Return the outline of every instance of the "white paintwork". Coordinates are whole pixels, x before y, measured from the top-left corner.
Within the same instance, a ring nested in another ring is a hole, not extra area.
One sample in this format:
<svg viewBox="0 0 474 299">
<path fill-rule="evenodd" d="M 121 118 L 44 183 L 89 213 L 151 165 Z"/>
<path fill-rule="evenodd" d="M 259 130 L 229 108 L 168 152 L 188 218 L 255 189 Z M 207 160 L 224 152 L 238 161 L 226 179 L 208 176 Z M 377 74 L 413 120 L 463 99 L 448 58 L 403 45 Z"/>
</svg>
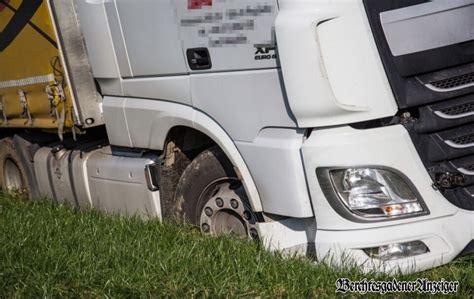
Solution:
<svg viewBox="0 0 474 299">
<path fill-rule="evenodd" d="M 66 150 L 62 150 L 53 155 L 51 152 L 51 148 L 43 147 L 35 153 L 35 168 L 40 194 L 49 198 L 55 199 L 58 203 L 62 204 L 66 203 L 72 206 L 77 206 L 74 190 L 71 186 L 72 177 L 69 171 L 69 160 L 72 156 L 72 152 Z M 77 186 L 80 190 L 84 190 L 83 186 Z"/>
<path fill-rule="evenodd" d="M 86 39 L 96 75 L 105 93 L 119 96 L 105 96 L 103 108 L 109 139 L 113 145 L 135 148 L 162 150 L 169 130 L 176 126 L 186 126 L 202 132 L 215 141 L 239 170 L 254 212 L 267 211 L 288 216 L 303 217 L 259 224 L 259 232 L 267 248 L 283 250 L 299 250 L 315 241 L 319 258 L 333 258 L 337 263 L 346 253 L 367 270 L 380 267 L 360 249 L 398 242 L 421 240 L 430 247 L 430 253 L 415 258 L 386 263 L 387 270 L 399 267 L 404 271 L 418 271 L 451 261 L 473 238 L 473 213 L 456 208 L 431 186 L 432 182 L 404 127 L 396 126 L 360 131 L 346 127 L 323 129 L 318 128 L 392 116 L 398 111 L 361 0 L 279 0 L 279 12 L 275 27 L 283 78 L 277 69 L 245 71 L 234 71 L 252 68 L 277 67 L 270 61 L 258 64 L 247 57 L 252 45 L 209 49 L 217 67 L 203 74 L 189 71 L 184 55 L 186 48 L 205 45 L 206 40 L 196 35 L 195 28 L 182 28 L 181 21 L 186 17 L 227 10 L 240 2 L 231 0 L 213 1 L 218 6 L 193 12 L 184 11 L 186 1 L 110 0 L 106 5 L 117 3 L 118 19 L 109 19 L 113 10 L 104 10 L 104 0 L 81 0 Z M 371 223 L 357 223 L 347 220 L 334 211 L 323 194 L 316 177 L 316 167 L 362 166 L 371 165 L 395 168 L 407 176 L 415 185 L 429 209 L 430 215 L 394 221 Z M 91 204 L 109 211 L 142 211 L 155 207 L 155 215 L 159 214 L 158 196 L 146 194 L 142 186 L 145 182 L 138 170 L 145 164 L 101 153 L 95 153 L 88 157 L 90 163 L 81 162 L 82 169 L 87 169 L 87 187 Z M 41 184 L 48 184 L 46 166 L 36 171 Z M 257 37 L 274 37 L 268 31 L 269 15 Z M 309 139 L 305 140 L 298 128 L 315 128 Z M 152 77 L 129 79 L 127 75 Z M 124 169 L 133 169 L 131 178 Z M 140 194 L 132 203 L 126 200 Z"/>
<path fill-rule="evenodd" d="M 138 215 L 145 218 L 161 218 L 161 208 L 159 202 L 159 192 L 152 192 L 148 190 L 145 177 L 145 165 L 152 163 L 154 161 L 147 158 L 129 158 L 112 156 L 109 147 L 89 152 L 82 152 L 78 150 L 69 151 L 64 149 L 53 154 L 50 147 L 44 147 L 37 151 L 34 158 L 36 175 L 41 196 L 46 196 L 55 200 L 59 203 L 66 204 L 83 209 L 92 208 L 115 214 Z"/>
<path fill-rule="evenodd" d="M 242 158 L 234 143 L 227 133 L 213 120 L 208 116 L 199 111 L 188 106 L 163 101 L 127 98 L 104 97 L 104 114 L 107 119 L 110 119 L 107 124 L 107 129 L 113 131 L 116 125 L 121 125 L 124 123 L 122 119 L 113 117 L 112 115 L 108 118 L 108 113 L 120 113 L 118 107 L 123 104 L 122 109 L 126 116 L 126 123 L 128 123 L 128 130 L 122 132 L 123 136 L 131 136 L 130 144 L 127 141 L 127 137 L 121 138 L 118 133 L 114 135 L 115 139 L 111 139 L 111 144 L 131 147 L 146 148 L 157 150 L 162 150 L 168 133 L 174 126 L 186 126 L 197 130 L 205 134 L 215 141 L 226 154 L 234 166 L 238 168 L 243 179 L 243 183 L 251 204 L 254 211 L 262 211 L 262 205 L 258 191 L 246 164 Z"/>
<path fill-rule="evenodd" d="M 267 249 L 281 251 L 289 254 L 304 255 L 310 252 L 312 246 L 314 246 L 316 231 L 316 223 L 314 218 L 298 219 L 290 218 L 285 220 L 262 223 L 257 223 L 257 226 L 262 242 Z"/>
<path fill-rule="evenodd" d="M 445 264 L 455 259 L 473 238 L 473 225 L 474 213 L 460 212 L 450 216 L 420 221 L 414 221 L 410 223 L 370 229 L 350 230 L 327 230 L 319 229 L 316 233 L 316 250 L 319 260 L 325 261 L 336 266 L 341 266 L 344 260 L 352 262 L 365 271 L 394 272 L 400 271 L 404 273 L 418 272 Z M 363 252 L 362 248 L 369 248 L 396 243 L 400 243 L 421 240 L 428 246 L 431 252 L 414 257 L 401 259 L 384 263 L 370 258 Z"/>
<path fill-rule="evenodd" d="M 313 218 L 307 219 L 292 219 L 258 224 L 259 232 L 264 245 L 270 250 L 277 250 L 290 254 L 305 255 L 314 243 L 318 261 L 336 267 L 346 267 L 350 265 L 355 265 L 365 272 L 375 271 L 396 274 L 400 271 L 404 273 L 418 272 L 449 263 L 463 250 L 472 237 L 472 226 L 459 224 L 472 222 L 474 213 L 461 212 L 452 216 L 424 221 L 371 229 L 347 230 L 316 230 L 316 225 Z M 428 246 L 430 252 L 419 256 L 384 262 L 369 258 L 362 249 L 397 243 L 411 242 L 410 241 L 420 240 Z"/>
<path fill-rule="evenodd" d="M 93 207 L 108 213 L 116 214 L 137 215 L 147 218 L 161 218 L 161 209 L 159 201 L 159 192 L 152 192 L 148 190 L 145 175 L 145 165 L 154 162 L 145 158 L 131 158 L 112 156 L 108 149 L 95 151 L 88 159 L 86 172 L 88 179 L 92 203 Z"/>
<path fill-rule="evenodd" d="M 193 106 L 209 115 L 213 119 L 231 136 L 234 141 L 243 141 L 252 142 L 264 127 L 297 127 L 289 108 L 282 85 L 281 74 L 277 69 L 267 70 L 249 71 L 203 74 L 196 74 L 191 76 L 191 90 Z"/>
<path fill-rule="evenodd" d="M 400 125 L 366 130 L 357 130 L 346 127 L 315 131 L 304 144 L 302 150 L 305 168 L 316 217 L 318 221 L 318 229 L 337 230 L 372 228 L 411 222 L 415 219 L 407 219 L 387 222 L 369 223 L 355 223 L 344 218 L 332 209 L 319 186 L 316 176 L 316 167 L 352 167 L 372 165 L 388 167 L 398 170 L 409 178 L 421 194 L 430 211 L 430 215 L 417 217 L 416 221 L 449 216 L 454 214 L 459 210 L 448 202 L 439 191 L 435 191 L 432 185 L 432 181 L 421 160 L 406 129 Z"/>
<path fill-rule="evenodd" d="M 181 41 L 179 37 L 178 25 L 175 14 L 174 1 L 166 0 L 155 1 L 151 0 L 114 0 L 116 3 L 122 28 L 124 38 L 133 76 L 145 76 L 179 74 L 186 73 L 187 69 L 184 56 L 181 50 Z"/>
<path fill-rule="evenodd" d="M 49 163 L 48 158 L 52 149 L 44 147 L 39 150 L 35 153 L 35 173 L 38 185 L 39 191 L 40 196 L 44 196 L 49 198 L 53 198 L 53 191 L 49 182 L 50 171 L 48 165 Z"/>
<path fill-rule="evenodd" d="M 72 206 L 78 207 L 82 209 L 87 209 L 92 207 L 92 203 L 87 175 L 85 171 L 86 167 L 86 163 L 91 153 L 76 151 L 72 151 L 62 150 L 55 154 L 52 153 L 50 147 L 43 147 L 35 153 L 34 159 L 36 176 L 37 177 L 40 196 L 54 199 L 60 203 L 66 203 Z"/>
<path fill-rule="evenodd" d="M 305 175 L 300 151 L 304 138 L 304 130 L 267 128 L 261 131 L 257 138 L 252 142 L 243 142 L 235 141 L 236 145 L 247 164 L 257 185 L 262 201 L 263 210 L 267 213 L 298 218 L 312 217 L 313 215 L 310 199 L 306 186 Z"/>
<path fill-rule="evenodd" d="M 243 89 L 239 84 L 262 76 L 270 82 L 278 79 L 278 73 L 274 71 L 263 71 L 252 76 L 244 71 L 215 77 L 215 83 L 227 93 L 205 94 L 209 97 L 193 98 L 199 108 L 199 99 L 215 100 L 215 102 L 204 102 L 210 117 L 189 106 L 164 101 L 126 98 L 104 97 L 104 116 L 107 121 L 107 130 L 111 144 L 122 146 L 162 150 L 168 133 L 173 127 L 184 126 L 197 129 L 207 135 L 219 145 L 241 172 L 254 209 L 271 213 L 301 218 L 313 216 L 305 182 L 304 173 L 299 150 L 303 137 L 301 133 L 279 136 L 266 135 L 264 127 L 271 124 L 291 125 L 291 121 L 287 115 L 287 123 L 279 121 L 286 112 L 272 113 L 286 106 L 277 104 L 283 102 L 281 91 L 268 89 L 270 85 L 263 84 L 255 89 Z M 282 169 L 279 175 L 268 176 L 268 166 L 278 166 Z M 213 103 L 216 108 L 228 106 L 228 114 L 213 114 Z M 251 141 L 243 142 L 231 141 L 239 136 L 249 136 L 241 139 Z M 228 128 L 230 133 L 217 125 L 215 118 Z M 202 92 L 210 91 L 208 85 L 197 85 L 203 87 Z M 195 78 L 207 77 L 212 75 L 196 75 Z M 231 131 L 233 124 L 242 124 Z M 244 113 L 252 108 L 256 109 L 251 113 Z M 256 182 L 261 188 L 257 193 Z M 277 176 L 279 183 L 274 185 Z M 289 142 L 290 135 L 294 142 Z M 199 91 L 192 95 L 200 95 Z M 262 77 L 261 82 L 267 82 Z M 293 174 L 288 178 L 288 172 Z M 267 107 L 274 106 L 273 110 Z M 251 176 L 249 170 L 253 171 Z"/>
<path fill-rule="evenodd" d="M 188 48 L 204 47 L 209 49 L 213 66 L 211 71 L 222 71 L 267 68 L 273 68 L 277 66 L 277 58 L 255 60 L 257 49 L 256 45 L 267 45 L 275 48 L 275 39 L 273 27 L 278 10 L 276 0 L 237 0 L 213 1 L 212 7 L 205 6 L 200 9 L 188 10 L 188 0 L 173 0 L 177 16 L 176 21 L 179 25 L 179 32 L 184 54 Z M 213 22 L 208 21 L 196 23 L 196 20 L 204 19 L 209 17 L 216 18 Z M 188 72 L 200 72 L 191 70 L 188 66 Z M 235 42 L 234 43 L 224 42 L 226 40 Z M 276 54 L 272 50 L 270 54 Z"/>
<path fill-rule="evenodd" d="M 106 12 L 104 4 L 104 0 L 80 0 L 77 2 L 78 10 L 78 15 L 81 28 L 85 38 L 88 55 L 92 68 L 93 73 L 96 78 L 120 78 L 120 73 L 109 26 Z"/>
<path fill-rule="evenodd" d="M 190 87 L 190 76 L 167 76 L 165 77 L 160 77 L 128 79 L 123 80 L 122 83 L 124 94 L 126 96 L 141 98 L 160 99 L 188 105 L 192 105 L 192 101 Z"/>
<path fill-rule="evenodd" d="M 104 102 L 102 107 L 105 121 L 106 125 L 107 133 L 109 140 L 111 140 L 111 144 L 119 146 L 128 147 L 134 147 L 130 136 L 126 117 L 123 109 L 125 104 L 126 100 L 125 98 L 121 98 L 115 97 L 116 98 L 105 97 Z"/>
<path fill-rule="evenodd" d="M 93 208 L 93 204 L 91 194 L 89 180 L 86 169 L 89 158 L 94 152 L 82 152 L 76 151 L 73 156 L 74 158 L 71 163 L 70 167 L 72 167 L 73 173 L 74 186 L 70 186 L 70 188 L 74 188 L 75 192 L 76 199 L 76 203 L 80 209 L 88 209 Z M 36 165 L 36 158 L 35 163 Z"/>
<path fill-rule="evenodd" d="M 406 271 L 418 271 L 449 262 L 460 253 L 474 236 L 474 213 L 461 210 L 449 203 L 440 192 L 433 189 L 431 179 L 426 171 L 406 130 L 401 126 L 391 126 L 383 128 L 366 130 L 357 130 L 346 127 L 315 131 L 304 144 L 302 150 L 308 183 L 318 227 L 316 235 L 316 248 L 319 256 L 333 255 L 335 261 L 341 258 L 343 253 L 352 255 L 359 264 L 372 268 L 378 265 L 363 264 L 369 258 L 359 249 L 398 242 L 422 239 L 427 240 L 431 253 L 417 258 L 388 263 L 387 268 L 399 266 Z M 390 167 L 398 170 L 407 176 L 415 186 L 428 207 L 430 214 L 425 216 L 385 222 L 369 223 L 357 223 L 347 220 L 334 211 L 325 197 L 318 183 L 316 172 L 317 167 L 355 167 L 368 165 Z M 415 260 L 417 266 L 412 267 Z"/>
<path fill-rule="evenodd" d="M 132 77 L 133 75 L 132 69 L 128 53 L 126 46 L 123 32 L 117 7 L 115 1 L 105 1 L 104 4 L 111 36 L 113 43 L 121 76 L 124 77 Z"/>
<path fill-rule="evenodd" d="M 105 78 L 97 78 L 96 80 L 100 86 L 103 97 L 105 95 L 123 96 L 124 92 L 122 86 L 122 79 L 120 78 L 115 78 L 111 79 Z"/>
<path fill-rule="evenodd" d="M 474 40 L 474 0 L 434 0 L 430 2 L 408 7 L 380 13 L 380 17 L 383 29 L 392 53 L 395 56 L 399 56 L 433 49 Z"/>
<path fill-rule="evenodd" d="M 397 108 L 376 47 L 363 5 L 361 1 L 335 1 L 281 0 L 279 14 L 276 21 L 276 31 L 282 70 L 290 106 L 300 127 L 313 127 L 337 125 L 390 116 L 396 114 Z"/>
</svg>

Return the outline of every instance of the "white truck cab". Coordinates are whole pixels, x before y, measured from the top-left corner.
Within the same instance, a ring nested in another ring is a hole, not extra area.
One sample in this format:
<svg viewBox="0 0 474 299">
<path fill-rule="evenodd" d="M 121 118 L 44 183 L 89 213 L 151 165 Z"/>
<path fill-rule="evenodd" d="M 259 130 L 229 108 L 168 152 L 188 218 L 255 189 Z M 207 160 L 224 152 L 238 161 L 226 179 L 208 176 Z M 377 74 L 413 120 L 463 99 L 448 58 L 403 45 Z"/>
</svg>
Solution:
<svg viewBox="0 0 474 299">
<path fill-rule="evenodd" d="M 416 272 L 448 263 L 462 254 L 474 251 L 474 0 L 132 0 L 41 1 L 51 17 L 67 80 L 57 83 L 71 89 L 73 126 L 55 139 L 41 127 L 34 127 L 34 112 L 23 114 L 32 116 L 30 128 L 14 124 L 5 113 L 3 147 L 14 153 L 14 159 L 0 153 L 4 188 L 26 187 L 31 197 L 45 195 L 80 208 L 92 207 L 113 213 L 138 214 L 170 221 L 188 221 L 210 234 L 231 233 L 261 240 L 270 249 L 317 255 L 317 259 L 337 265 L 353 262 L 365 270 Z M 10 90 L 24 90 L 17 76 L 0 86 L 0 96 Z M 10 158 L 17 167 L 7 164 Z"/>
</svg>

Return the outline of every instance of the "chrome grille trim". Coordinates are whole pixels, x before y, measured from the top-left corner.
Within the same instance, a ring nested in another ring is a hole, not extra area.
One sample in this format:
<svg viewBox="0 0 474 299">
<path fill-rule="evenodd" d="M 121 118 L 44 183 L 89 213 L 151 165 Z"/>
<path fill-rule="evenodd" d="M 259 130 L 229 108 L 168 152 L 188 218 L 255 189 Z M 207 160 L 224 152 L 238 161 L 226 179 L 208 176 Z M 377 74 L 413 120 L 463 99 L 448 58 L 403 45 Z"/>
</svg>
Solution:
<svg viewBox="0 0 474 299">
<path fill-rule="evenodd" d="M 458 90 L 474 86 L 474 73 L 470 73 L 450 78 L 442 80 L 431 82 L 424 85 L 433 91 L 440 92 L 449 92 Z"/>
</svg>

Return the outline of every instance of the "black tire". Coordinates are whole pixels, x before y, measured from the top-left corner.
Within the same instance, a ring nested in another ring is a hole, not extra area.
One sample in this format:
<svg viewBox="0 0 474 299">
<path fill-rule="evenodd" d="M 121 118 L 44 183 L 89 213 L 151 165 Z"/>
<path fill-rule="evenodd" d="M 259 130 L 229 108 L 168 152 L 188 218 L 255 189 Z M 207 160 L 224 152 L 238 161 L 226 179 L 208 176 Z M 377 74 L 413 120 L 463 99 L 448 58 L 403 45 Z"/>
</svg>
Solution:
<svg viewBox="0 0 474 299">
<path fill-rule="evenodd" d="M 19 154 L 14 145 L 13 139 L 9 137 L 0 140 L 0 189 L 4 192 L 12 192 L 15 196 L 23 198 L 29 198 L 31 189 L 31 185 L 28 180 L 27 172 L 23 163 L 19 156 Z M 12 177 L 12 169 L 15 173 Z M 13 185 L 17 185 L 16 187 L 12 188 Z M 16 177 L 16 183 L 11 180 L 15 180 Z"/>
<path fill-rule="evenodd" d="M 205 203 L 199 200 L 205 195 L 205 192 L 211 193 L 216 191 L 211 189 L 206 190 L 214 182 L 225 180 L 236 182 L 235 184 L 241 185 L 234 170 L 233 166 L 222 151 L 217 147 L 212 147 L 198 155 L 185 169 L 178 183 L 174 198 L 174 218 L 198 226 L 200 221 L 200 216 Z M 240 194 L 243 200 L 247 200 L 245 194 Z"/>
</svg>

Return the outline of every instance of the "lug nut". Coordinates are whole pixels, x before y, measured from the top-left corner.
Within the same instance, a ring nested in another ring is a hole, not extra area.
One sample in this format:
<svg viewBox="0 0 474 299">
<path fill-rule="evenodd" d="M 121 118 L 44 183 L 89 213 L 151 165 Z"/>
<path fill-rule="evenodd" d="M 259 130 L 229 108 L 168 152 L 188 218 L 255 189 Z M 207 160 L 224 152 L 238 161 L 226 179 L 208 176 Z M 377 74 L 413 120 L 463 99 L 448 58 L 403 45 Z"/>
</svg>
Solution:
<svg viewBox="0 0 474 299">
<path fill-rule="evenodd" d="M 250 234 L 251 238 L 255 240 L 258 239 L 258 233 L 256 229 L 255 228 L 251 228 L 250 230 Z"/>
<path fill-rule="evenodd" d="M 207 223 L 203 223 L 205 224 L 202 224 L 202 230 L 204 233 L 208 233 L 210 231 L 210 227 Z"/>
<path fill-rule="evenodd" d="M 243 213 L 245 219 L 248 220 L 252 219 L 251 218 L 251 215 L 249 211 L 244 211 L 244 215 Z"/>
<path fill-rule="evenodd" d="M 237 209 L 239 205 L 238 201 L 236 199 L 232 199 L 230 202 L 231 206 L 233 209 Z"/>
<path fill-rule="evenodd" d="M 211 208 L 207 207 L 205 209 L 205 213 L 208 217 L 212 216 L 213 212 L 213 210 Z"/>
<path fill-rule="evenodd" d="M 216 205 L 220 208 L 222 208 L 224 204 L 224 202 L 222 198 L 217 198 L 216 201 Z"/>
</svg>

